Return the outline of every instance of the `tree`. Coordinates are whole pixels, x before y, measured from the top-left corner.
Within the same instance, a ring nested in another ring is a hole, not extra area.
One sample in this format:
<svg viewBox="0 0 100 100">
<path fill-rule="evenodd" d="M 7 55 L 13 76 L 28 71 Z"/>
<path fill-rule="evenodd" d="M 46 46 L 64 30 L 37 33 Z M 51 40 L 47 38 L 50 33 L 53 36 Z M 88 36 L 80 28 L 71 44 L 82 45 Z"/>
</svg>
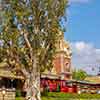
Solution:
<svg viewBox="0 0 100 100">
<path fill-rule="evenodd" d="M 81 70 L 74 70 L 72 74 L 72 78 L 76 80 L 83 80 L 87 77 L 87 73 L 85 71 Z"/>
<path fill-rule="evenodd" d="M 27 94 L 26 96 L 27 100 L 28 100 L 29 97 L 32 100 L 41 100 L 40 95 L 40 72 L 44 71 L 46 68 L 49 69 L 53 66 L 52 63 L 53 57 L 55 50 L 55 45 L 57 38 L 59 35 L 59 30 L 61 30 L 59 23 L 59 22 L 64 14 L 64 12 L 66 5 L 67 1 L 65 0 L 0 0 L 1 5 L 0 6 L 0 12 L 1 14 L 0 19 L 2 19 L 2 21 L 0 23 L 0 30 L 1 32 L 0 37 L 1 43 L 4 45 L 1 45 L 0 54 L 0 61 L 3 62 L 7 62 L 7 63 L 13 71 L 19 70 L 19 71 L 23 72 L 23 74 L 25 78 L 25 84 L 27 84 Z"/>
</svg>

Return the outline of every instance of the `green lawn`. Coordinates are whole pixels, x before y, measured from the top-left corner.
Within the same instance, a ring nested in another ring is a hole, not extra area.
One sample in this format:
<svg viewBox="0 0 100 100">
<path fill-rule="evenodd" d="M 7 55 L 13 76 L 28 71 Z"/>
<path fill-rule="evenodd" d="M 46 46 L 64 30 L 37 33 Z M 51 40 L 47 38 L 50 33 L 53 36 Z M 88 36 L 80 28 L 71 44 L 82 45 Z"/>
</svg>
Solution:
<svg viewBox="0 0 100 100">
<path fill-rule="evenodd" d="M 16 97 L 16 100 L 24 100 L 24 98 L 18 97 Z"/>
<path fill-rule="evenodd" d="M 100 94 L 79 94 L 81 95 L 77 94 L 70 94 L 64 93 L 60 93 L 52 92 L 54 93 L 48 93 L 46 96 L 42 96 L 42 100 L 100 100 Z M 16 100 L 25 100 L 22 98 L 16 98 Z"/>
</svg>

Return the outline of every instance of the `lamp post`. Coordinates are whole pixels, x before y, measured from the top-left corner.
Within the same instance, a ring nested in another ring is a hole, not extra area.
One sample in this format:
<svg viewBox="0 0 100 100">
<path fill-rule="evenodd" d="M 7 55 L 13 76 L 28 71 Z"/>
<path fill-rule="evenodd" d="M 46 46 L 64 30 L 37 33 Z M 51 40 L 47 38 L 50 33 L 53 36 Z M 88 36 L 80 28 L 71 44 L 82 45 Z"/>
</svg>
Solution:
<svg viewBox="0 0 100 100">
<path fill-rule="evenodd" d="M 78 94 L 81 94 L 81 91 L 79 89 Z"/>
<path fill-rule="evenodd" d="M 5 100 L 4 99 L 6 93 L 5 89 L 2 89 L 2 95 L 3 99 L 1 100 Z"/>
</svg>

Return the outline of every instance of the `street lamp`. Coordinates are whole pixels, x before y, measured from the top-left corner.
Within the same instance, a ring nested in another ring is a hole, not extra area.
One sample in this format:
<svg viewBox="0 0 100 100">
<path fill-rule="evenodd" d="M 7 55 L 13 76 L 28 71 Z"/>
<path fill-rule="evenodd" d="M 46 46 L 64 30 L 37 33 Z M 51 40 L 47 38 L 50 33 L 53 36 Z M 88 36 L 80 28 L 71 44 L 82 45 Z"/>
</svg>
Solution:
<svg viewBox="0 0 100 100">
<path fill-rule="evenodd" d="M 2 94 L 3 100 L 4 100 L 5 94 L 6 94 L 6 90 L 4 89 L 2 89 Z"/>
<path fill-rule="evenodd" d="M 81 94 L 81 91 L 79 89 L 78 94 Z"/>
</svg>

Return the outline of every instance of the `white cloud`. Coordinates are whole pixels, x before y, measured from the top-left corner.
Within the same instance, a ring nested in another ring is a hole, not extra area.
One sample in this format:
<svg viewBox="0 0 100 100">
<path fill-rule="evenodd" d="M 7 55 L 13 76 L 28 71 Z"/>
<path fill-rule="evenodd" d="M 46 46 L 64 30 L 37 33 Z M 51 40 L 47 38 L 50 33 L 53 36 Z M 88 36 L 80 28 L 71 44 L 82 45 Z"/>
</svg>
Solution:
<svg viewBox="0 0 100 100">
<path fill-rule="evenodd" d="M 76 49 L 79 51 L 85 50 L 84 49 L 88 46 L 83 42 L 77 42 L 75 45 Z"/>
<path fill-rule="evenodd" d="M 94 47 L 94 45 L 92 44 L 81 41 L 78 42 L 72 43 L 71 42 L 72 52 L 73 52 L 72 59 L 73 66 L 75 66 L 77 68 L 81 68 L 85 70 L 90 74 L 97 74 L 99 65 L 100 65 L 100 49 Z"/>
<path fill-rule="evenodd" d="M 70 3 L 87 3 L 91 0 L 69 0 Z"/>
</svg>

